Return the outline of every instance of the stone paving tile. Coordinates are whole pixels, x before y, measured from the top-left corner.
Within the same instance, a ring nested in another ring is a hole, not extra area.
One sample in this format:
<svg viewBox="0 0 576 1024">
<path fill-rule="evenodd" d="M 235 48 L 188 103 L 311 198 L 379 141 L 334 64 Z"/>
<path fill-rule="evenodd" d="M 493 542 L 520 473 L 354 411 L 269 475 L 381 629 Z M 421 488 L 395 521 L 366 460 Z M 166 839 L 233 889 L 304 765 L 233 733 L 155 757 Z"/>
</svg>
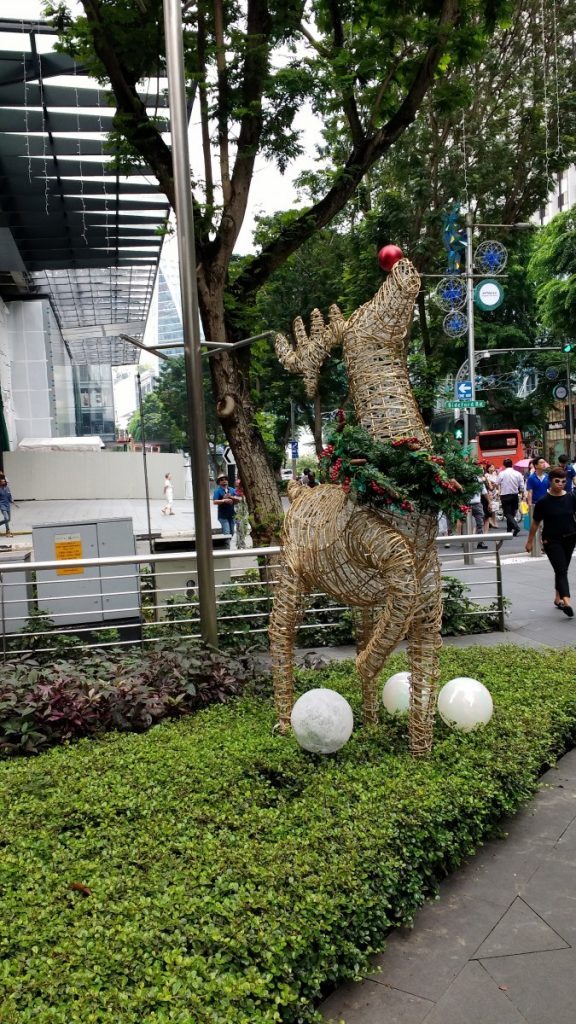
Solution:
<svg viewBox="0 0 576 1024">
<path fill-rule="evenodd" d="M 320 1009 L 323 1015 L 330 1024 L 343 1021 L 347 1024 L 422 1024 L 432 1004 L 429 1001 L 387 986 L 377 985 L 372 981 L 367 980 L 361 983 L 351 983 L 343 986 L 325 1000 Z"/>
<path fill-rule="evenodd" d="M 564 941 L 576 947 L 576 863 L 551 859 L 538 870 L 523 889 L 522 898 Z"/>
<path fill-rule="evenodd" d="M 557 840 L 576 817 L 576 792 L 574 787 L 552 786 L 548 784 L 541 787 L 529 805 L 518 811 L 516 815 L 503 820 L 501 824 L 502 830 L 508 833 L 508 841 L 515 842 L 524 835 L 536 838 Z"/>
<path fill-rule="evenodd" d="M 474 959 L 482 960 L 487 957 L 493 957 L 566 948 L 567 944 L 555 930 L 520 897 L 516 897 L 513 903 L 475 953 Z"/>
<path fill-rule="evenodd" d="M 510 906 L 514 898 L 525 884 L 545 861 L 547 856 L 554 848 L 554 839 L 534 839 L 527 833 L 512 841 L 505 839 L 497 839 L 486 842 L 476 855 L 442 883 L 441 890 L 441 898 L 449 894 L 472 897 L 485 900 L 498 906 L 503 910 Z"/>
<path fill-rule="evenodd" d="M 433 1001 L 438 1000 L 492 929 L 494 924 L 501 916 L 501 910 L 497 904 L 464 896 L 446 895 L 439 900 L 422 908 L 417 915 L 414 929 L 401 929 L 391 934 L 384 952 L 375 958 L 374 963 L 382 969 L 378 974 L 370 976 L 378 985 L 388 985 Z"/>
<path fill-rule="evenodd" d="M 482 964 L 491 977 L 505 990 L 508 998 L 529 1024 L 574 1024 L 576 1017 L 576 953 L 572 948 L 560 951 L 535 953 L 483 960 Z"/>
<path fill-rule="evenodd" d="M 463 969 L 442 998 L 424 1019 L 423 1024 L 526 1024 L 526 1020 L 512 1004 L 497 984 L 484 969 L 482 965 L 476 962 L 470 962 Z"/>
</svg>

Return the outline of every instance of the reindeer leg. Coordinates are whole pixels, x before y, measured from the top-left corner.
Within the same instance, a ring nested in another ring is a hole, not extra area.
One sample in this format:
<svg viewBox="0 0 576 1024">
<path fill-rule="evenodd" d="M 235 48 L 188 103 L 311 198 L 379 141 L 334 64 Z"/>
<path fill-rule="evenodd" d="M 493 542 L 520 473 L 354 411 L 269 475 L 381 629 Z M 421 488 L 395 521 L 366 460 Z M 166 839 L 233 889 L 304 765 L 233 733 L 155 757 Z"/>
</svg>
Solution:
<svg viewBox="0 0 576 1024">
<path fill-rule="evenodd" d="M 283 560 L 278 567 L 273 606 L 270 618 L 269 631 L 272 666 L 273 686 L 280 733 L 285 734 L 289 731 L 293 697 L 294 652 L 297 627 L 302 616 L 303 590 L 300 580 Z"/>
<path fill-rule="evenodd" d="M 439 661 L 438 654 L 441 647 L 442 594 L 440 569 L 435 549 L 423 570 L 421 581 L 421 591 L 408 634 L 408 640 L 411 677 L 411 698 L 409 722 L 409 749 L 414 756 L 425 756 L 430 753 L 432 746 L 437 684 L 439 676 Z"/>
<path fill-rule="evenodd" d="M 355 632 L 357 655 L 361 654 L 367 646 L 373 634 L 375 625 L 381 610 L 373 608 L 355 608 L 354 613 Z"/>
<path fill-rule="evenodd" d="M 409 585 L 406 592 L 391 591 L 385 604 L 381 609 L 371 637 L 366 647 L 356 659 L 356 667 L 361 678 L 362 686 L 364 721 L 367 725 L 377 724 L 379 703 L 377 688 L 377 678 L 386 660 L 398 644 L 404 637 L 409 626 L 414 604 L 414 595 Z"/>
</svg>

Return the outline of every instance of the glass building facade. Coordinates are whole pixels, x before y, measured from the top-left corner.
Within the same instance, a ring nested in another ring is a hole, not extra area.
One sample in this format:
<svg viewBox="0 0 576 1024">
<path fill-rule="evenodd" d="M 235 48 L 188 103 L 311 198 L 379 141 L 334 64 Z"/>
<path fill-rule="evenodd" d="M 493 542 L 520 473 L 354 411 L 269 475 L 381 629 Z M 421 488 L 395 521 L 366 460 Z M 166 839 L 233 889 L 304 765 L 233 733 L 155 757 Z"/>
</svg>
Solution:
<svg viewBox="0 0 576 1024">
<path fill-rule="evenodd" d="M 183 333 L 178 270 L 177 266 L 167 264 L 160 267 L 158 277 L 157 316 L 157 342 L 161 344 L 168 344 L 172 343 L 176 346 L 173 351 L 165 350 L 167 355 L 182 356 Z"/>
<path fill-rule="evenodd" d="M 115 424 L 112 370 L 109 365 L 83 365 L 74 366 L 74 385 L 76 401 L 76 435 L 98 435 L 106 442 L 115 440 Z"/>
</svg>

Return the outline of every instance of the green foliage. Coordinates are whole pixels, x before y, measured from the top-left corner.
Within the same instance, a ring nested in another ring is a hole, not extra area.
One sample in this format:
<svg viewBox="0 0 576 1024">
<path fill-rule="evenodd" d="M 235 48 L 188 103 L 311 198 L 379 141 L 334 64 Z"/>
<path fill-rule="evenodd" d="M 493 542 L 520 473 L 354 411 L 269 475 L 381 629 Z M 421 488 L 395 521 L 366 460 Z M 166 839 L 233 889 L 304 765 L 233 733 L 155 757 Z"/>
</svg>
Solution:
<svg viewBox="0 0 576 1024">
<path fill-rule="evenodd" d="M 438 880 L 456 867 L 534 793 L 539 773 L 576 737 L 575 652 L 539 652 L 510 647 L 487 659 L 485 647 L 441 652 L 442 682 L 461 674 L 481 679 L 492 692 L 496 711 L 489 726 L 469 735 L 452 732 L 439 722 L 432 757 L 417 761 L 408 756 L 405 721 L 386 717 L 378 731 L 358 727 L 341 753 L 324 758 L 304 753 L 292 738 L 273 736 L 274 713 L 269 701 L 249 697 L 176 723 L 164 723 L 144 735 L 116 735 L 52 751 L 38 758 L 0 764 L 0 946 L 0 1023 L 7 1024 L 208 1024 L 310 1024 L 321 1019 L 314 1007 L 324 988 L 369 968 L 368 954 L 383 947 L 388 931 L 411 920 L 418 907 L 436 891 Z M 350 663 L 300 675 L 301 687 L 324 685 L 336 689 L 351 701 L 357 724 L 360 719 L 360 688 Z M 390 660 L 385 674 L 407 667 L 403 656 Z"/>
<path fill-rule="evenodd" d="M 254 651 L 268 648 L 268 624 L 272 601 L 268 586 L 261 582 L 258 570 L 248 570 L 218 596 L 218 623 L 221 648 L 235 653 L 241 650 Z M 341 646 L 355 643 L 354 609 L 343 606 L 323 593 L 316 592 L 309 596 L 301 625 L 297 633 L 296 646 L 301 648 Z M 442 635 L 458 635 L 484 633 L 499 629 L 499 620 L 497 602 L 484 607 L 467 597 L 470 588 L 455 577 L 443 577 L 444 602 L 442 624 Z M 147 638 L 158 636 L 166 641 L 168 636 L 177 637 L 190 634 L 191 623 L 199 624 L 199 612 L 197 600 L 194 596 L 186 600 L 178 597 L 169 597 L 166 603 L 166 619 L 170 624 L 146 626 L 145 634 Z"/>
<path fill-rule="evenodd" d="M 544 325 L 554 337 L 561 341 L 574 340 L 576 319 L 576 213 L 574 209 L 559 214 L 544 228 L 537 235 L 529 265 L 529 274 L 536 288 L 538 309 Z"/>
<path fill-rule="evenodd" d="M 181 642 L 168 649 L 142 652 L 140 648 L 91 652 L 73 660 L 62 660 L 53 656 L 50 662 L 31 659 L 6 662 L 0 670 L 0 757 L 38 753 L 50 747 L 87 736 L 97 736 L 111 730 L 140 732 L 165 718 L 173 718 L 188 714 L 215 701 L 224 701 L 237 694 L 254 674 L 252 665 L 241 657 L 235 659 L 203 646 Z"/>
<path fill-rule="evenodd" d="M 464 511 L 463 503 L 478 490 L 478 462 L 448 435 L 435 435 L 433 450 L 425 449 L 417 437 L 401 438 L 385 443 L 374 441 L 371 435 L 360 426 L 335 426 L 329 433 L 329 443 L 321 454 L 320 461 L 321 473 L 326 482 L 339 483 L 359 503 L 406 513 L 419 509 L 428 512 L 462 515 Z"/>
<path fill-rule="evenodd" d="M 495 631 L 500 628 L 500 619 L 498 605 L 496 601 L 486 605 L 481 605 L 471 600 L 468 596 L 470 588 L 457 578 L 444 576 L 442 580 L 443 584 L 443 610 L 441 631 L 443 636 L 449 636 L 479 634 Z M 503 599 L 505 608 L 509 603 L 508 599 Z"/>
<path fill-rule="evenodd" d="M 174 419 L 164 404 L 160 395 L 155 390 L 143 397 L 142 404 L 142 411 L 144 422 L 144 435 L 147 442 L 152 441 L 160 442 L 171 449 L 182 449 L 186 445 L 185 433 Z M 140 411 L 136 410 L 128 423 L 128 431 L 135 440 L 141 441 L 143 432 Z"/>
</svg>

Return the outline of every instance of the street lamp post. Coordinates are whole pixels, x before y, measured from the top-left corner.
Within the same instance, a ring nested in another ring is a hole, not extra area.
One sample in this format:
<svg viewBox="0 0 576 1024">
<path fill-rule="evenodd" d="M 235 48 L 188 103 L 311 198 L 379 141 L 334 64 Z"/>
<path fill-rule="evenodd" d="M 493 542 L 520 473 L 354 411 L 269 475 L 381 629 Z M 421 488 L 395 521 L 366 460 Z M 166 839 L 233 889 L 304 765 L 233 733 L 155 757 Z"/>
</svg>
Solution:
<svg viewBox="0 0 576 1024">
<path fill-rule="evenodd" d="M 181 0 L 164 0 L 164 14 L 168 87 L 169 95 L 179 263 L 181 292 L 187 401 L 188 440 L 192 478 L 198 577 L 198 592 L 201 634 L 205 641 L 216 647 L 218 642 L 216 602 L 207 452 L 208 452 L 202 382 L 201 343 L 198 306 L 194 225 L 188 144 L 188 115 L 185 88 Z"/>
<path fill-rule="evenodd" d="M 467 317 L 467 338 L 468 360 L 470 371 L 471 392 L 470 396 L 473 401 L 476 397 L 475 354 L 474 314 L 473 242 L 473 231 L 474 219 L 473 214 L 469 209 L 465 216 L 466 238 L 466 295 Z M 464 446 L 468 445 L 475 435 L 475 416 L 474 409 L 466 408 L 464 412 Z"/>
<path fill-rule="evenodd" d="M 570 355 L 571 349 L 566 349 L 566 384 L 568 395 L 569 435 L 569 458 L 571 463 L 574 457 L 574 412 L 572 391 L 571 382 L 571 359 Z"/>
<path fill-rule="evenodd" d="M 150 504 L 149 483 L 147 467 L 146 440 L 141 381 L 139 369 L 136 374 L 137 391 L 140 421 L 143 462 L 143 468 L 146 504 L 148 532 L 149 551 L 152 552 L 152 541 L 151 518 Z"/>
<path fill-rule="evenodd" d="M 291 427 L 291 457 L 292 473 L 293 479 L 296 479 L 297 473 L 297 457 L 295 453 L 296 451 L 296 426 L 295 407 L 295 403 L 293 399 L 290 399 Z"/>
<path fill-rule="evenodd" d="M 473 231 L 474 227 L 493 228 L 513 230 L 529 230 L 535 227 L 532 223 L 519 222 L 515 224 L 493 224 L 475 223 L 473 213 L 469 208 L 465 214 L 466 244 L 466 257 L 465 268 L 466 290 L 467 326 L 467 344 L 469 372 L 471 387 L 470 397 L 474 402 L 476 398 L 475 355 L 474 302 L 474 274 Z M 475 408 L 464 410 L 464 443 L 468 444 L 476 434 L 476 421 Z"/>
</svg>

